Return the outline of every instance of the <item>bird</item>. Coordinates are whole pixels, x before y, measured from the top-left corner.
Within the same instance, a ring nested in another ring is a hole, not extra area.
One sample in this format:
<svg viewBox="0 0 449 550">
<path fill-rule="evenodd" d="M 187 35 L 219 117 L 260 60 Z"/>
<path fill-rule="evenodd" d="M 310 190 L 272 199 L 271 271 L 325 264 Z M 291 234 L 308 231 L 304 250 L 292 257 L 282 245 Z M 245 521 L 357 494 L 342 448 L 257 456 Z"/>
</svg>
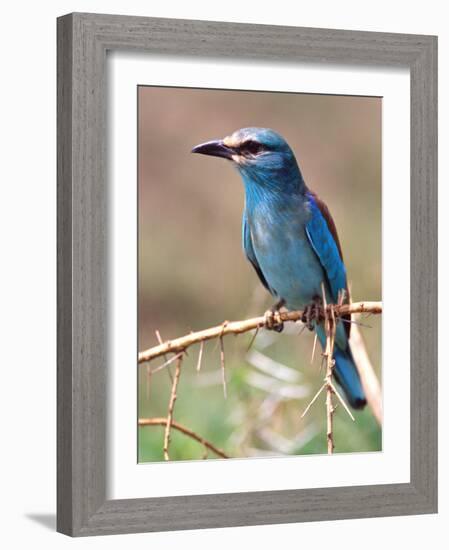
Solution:
<svg viewBox="0 0 449 550">
<path fill-rule="evenodd" d="M 309 328 L 315 331 L 323 350 L 327 341 L 323 323 L 309 315 L 325 296 L 327 303 L 336 303 L 343 298 L 344 303 L 349 300 L 346 269 L 336 226 L 327 206 L 306 184 L 293 151 L 281 134 L 269 128 L 250 127 L 242 128 L 223 138 L 202 143 L 191 149 L 193 153 L 223 158 L 231 162 L 237 169 L 243 182 L 245 194 L 242 222 L 242 242 L 244 253 L 257 274 L 262 284 L 276 300 L 271 312 L 277 311 L 282 307 L 292 310 L 307 310 Z M 342 389 L 348 403 L 355 409 L 363 409 L 366 404 L 366 398 L 349 343 L 351 320 L 349 315 L 337 324 L 333 355 L 334 362 L 333 375 L 337 383 Z M 272 322 L 271 328 L 281 330 L 283 325 Z"/>
</svg>

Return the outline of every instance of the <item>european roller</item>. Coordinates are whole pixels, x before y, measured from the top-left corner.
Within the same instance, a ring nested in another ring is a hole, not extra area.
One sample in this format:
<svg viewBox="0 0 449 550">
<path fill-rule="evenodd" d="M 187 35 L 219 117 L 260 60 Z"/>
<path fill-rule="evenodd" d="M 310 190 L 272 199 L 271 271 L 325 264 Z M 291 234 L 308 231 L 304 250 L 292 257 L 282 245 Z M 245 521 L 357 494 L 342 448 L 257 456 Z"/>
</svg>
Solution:
<svg viewBox="0 0 449 550">
<path fill-rule="evenodd" d="M 245 201 L 242 224 L 242 234 L 243 248 L 247 258 L 254 268 L 261 282 L 276 300 L 275 308 L 285 307 L 291 310 L 309 309 L 320 301 L 324 290 L 328 303 L 337 303 L 341 295 L 348 299 L 346 270 L 335 224 L 325 203 L 306 185 L 293 152 L 283 137 L 271 129 L 250 127 L 238 130 L 223 139 L 205 142 L 193 148 L 192 152 L 228 159 L 236 166 L 243 181 L 245 192 Z M 351 406 L 357 409 L 364 408 L 366 401 L 359 375 L 349 346 L 350 318 L 346 318 L 346 322 L 337 323 L 334 351 L 334 376 Z M 312 320 L 309 327 L 315 330 L 321 346 L 325 347 L 326 339 L 323 324 Z"/>
</svg>

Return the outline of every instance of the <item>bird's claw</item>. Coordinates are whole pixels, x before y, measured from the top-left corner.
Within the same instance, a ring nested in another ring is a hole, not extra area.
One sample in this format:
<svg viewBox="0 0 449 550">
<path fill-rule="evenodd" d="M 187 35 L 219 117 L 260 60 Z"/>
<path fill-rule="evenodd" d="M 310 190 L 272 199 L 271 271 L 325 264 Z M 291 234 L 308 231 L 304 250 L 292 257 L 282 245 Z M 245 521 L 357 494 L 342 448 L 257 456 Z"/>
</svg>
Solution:
<svg viewBox="0 0 449 550">
<path fill-rule="evenodd" d="M 280 317 L 280 312 L 276 309 L 271 308 L 266 311 L 264 315 L 265 319 L 265 327 L 269 330 L 273 330 L 279 333 L 284 329 L 284 324 Z"/>
<path fill-rule="evenodd" d="M 301 320 L 306 326 L 311 332 L 315 329 L 315 325 L 322 320 L 320 305 L 315 301 L 305 306 Z"/>
</svg>

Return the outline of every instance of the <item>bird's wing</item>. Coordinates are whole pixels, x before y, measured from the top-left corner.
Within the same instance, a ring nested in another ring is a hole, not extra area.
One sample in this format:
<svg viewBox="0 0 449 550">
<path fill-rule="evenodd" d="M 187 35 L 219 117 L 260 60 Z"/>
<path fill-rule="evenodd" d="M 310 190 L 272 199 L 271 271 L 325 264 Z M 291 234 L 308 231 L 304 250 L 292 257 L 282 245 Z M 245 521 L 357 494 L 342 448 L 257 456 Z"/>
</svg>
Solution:
<svg viewBox="0 0 449 550">
<path fill-rule="evenodd" d="M 321 200 L 313 193 L 309 191 L 308 197 L 311 214 L 311 219 L 306 225 L 306 232 L 313 249 L 318 257 L 326 275 L 334 302 L 337 303 L 339 297 L 339 293 L 344 290 L 346 294 L 345 302 L 349 301 L 349 297 L 347 285 L 346 270 L 343 260 L 342 252 L 335 224 L 329 211 L 325 203 Z M 350 324 L 349 322 L 344 325 L 349 338 Z"/>
<path fill-rule="evenodd" d="M 246 211 L 244 211 L 242 221 L 242 243 L 245 254 L 247 258 L 250 262 L 254 268 L 261 282 L 268 291 L 271 292 L 268 284 L 258 263 L 257 259 L 255 255 L 252 243 L 250 229 L 247 220 L 246 215 Z"/>
</svg>

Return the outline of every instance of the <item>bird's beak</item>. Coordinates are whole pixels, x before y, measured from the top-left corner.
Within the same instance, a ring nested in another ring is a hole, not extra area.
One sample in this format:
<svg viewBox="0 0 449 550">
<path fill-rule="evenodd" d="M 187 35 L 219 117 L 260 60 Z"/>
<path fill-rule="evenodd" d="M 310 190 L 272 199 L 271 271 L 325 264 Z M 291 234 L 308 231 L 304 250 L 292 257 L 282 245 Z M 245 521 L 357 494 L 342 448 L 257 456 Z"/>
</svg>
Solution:
<svg viewBox="0 0 449 550">
<path fill-rule="evenodd" d="M 194 147 L 191 152 L 201 154 L 231 159 L 235 152 L 232 148 L 226 146 L 222 140 L 217 140 L 215 141 L 211 141 L 200 144 Z"/>
</svg>

